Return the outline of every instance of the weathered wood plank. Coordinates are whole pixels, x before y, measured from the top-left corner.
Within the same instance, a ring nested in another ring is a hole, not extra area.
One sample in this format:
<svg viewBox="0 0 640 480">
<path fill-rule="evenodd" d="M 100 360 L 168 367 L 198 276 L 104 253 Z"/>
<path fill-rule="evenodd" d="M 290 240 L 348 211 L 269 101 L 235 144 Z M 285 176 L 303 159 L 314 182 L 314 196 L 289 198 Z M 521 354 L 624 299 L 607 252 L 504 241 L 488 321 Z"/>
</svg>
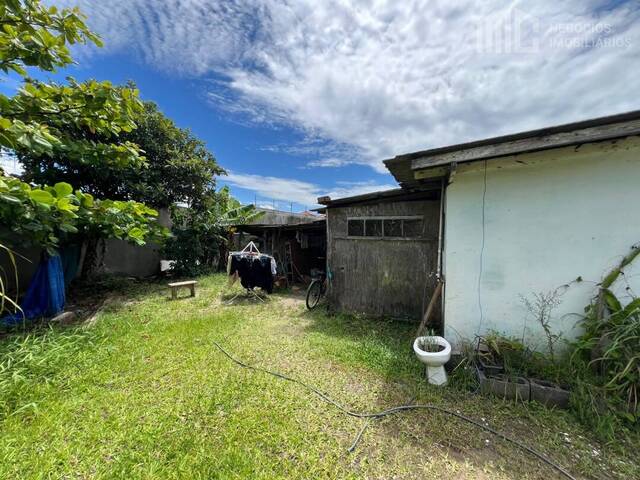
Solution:
<svg viewBox="0 0 640 480">
<path fill-rule="evenodd" d="M 172 288 L 177 287 L 181 287 L 186 286 L 193 285 L 197 284 L 197 281 L 183 281 L 181 282 L 177 282 L 169 283 L 168 286 Z"/>
<path fill-rule="evenodd" d="M 578 144 L 608 140 L 633 135 L 640 135 L 640 119 L 628 122 L 597 126 L 572 131 L 555 133 L 500 143 L 484 145 L 416 158 L 412 160 L 412 167 L 414 171 L 448 164 L 454 162 L 460 163 L 516 154 L 521 153 L 538 151 L 553 148 L 558 148 Z"/>
</svg>

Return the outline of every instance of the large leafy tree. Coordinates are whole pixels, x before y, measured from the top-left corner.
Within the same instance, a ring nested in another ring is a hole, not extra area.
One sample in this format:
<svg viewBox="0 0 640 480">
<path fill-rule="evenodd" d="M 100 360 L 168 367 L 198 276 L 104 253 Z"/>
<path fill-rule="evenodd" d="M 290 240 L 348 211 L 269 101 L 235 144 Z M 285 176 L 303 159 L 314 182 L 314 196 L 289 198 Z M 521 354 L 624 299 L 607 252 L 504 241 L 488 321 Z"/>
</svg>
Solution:
<svg viewBox="0 0 640 480">
<path fill-rule="evenodd" d="M 144 152 L 146 162 L 142 164 L 132 163 L 116 168 L 106 163 L 98 164 L 82 163 L 65 155 L 42 155 L 29 151 L 21 152 L 19 156 L 24 168 L 23 179 L 40 184 L 64 181 L 96 196 L 122 200 L 136 200 L 158 207 L 168 207 L 178 202 L 193 205 L 202 204 L 202 199 L 215 191 L 215 176 L 224 172 L 202 141 L 194 137 L 189 130 L 178 128 L 173 121 L 166 117 L 153 102 L 144 102 L 144 108 L 133 117 L 138 128 L 119 134 L 119 139 L 138 145 Z M 95 134 L 86 127 L 71 126 L 67 133 L 79 139 L 96 138 Z"/>
<path fill-rule="evenodd" d="M 136 127 L 135 118 L 144 110 L 136 89 L 111 86 L 109 82 L 90 81 L 79 83 L 72 79 L 63 85 L 32 80 L 29 76 L 29 68 L 51 71 L 72 63 L 68 45 L 79 43 L 100 44 L 99 38 L 84 25 L 84 18 L 77 9 L 58 10 L 54 7 L 45 7 L 37 0 L 0 0 L 0 70 L 14 72 L 23 77 L 24 85 L 14 97 L 0 96 L 0 146 L 33 157 L 63 157 L 77 165 L 114 169 L 144 166 L 145 161 L 137 145 L 120 137 Z M 14 233 L 53 252 L 72 236 L 82 235 L 90 239 L 113 237 L 125 239 L 139 244 L 165 236 L 166 232 L 154 220 L 156 212 L 143 204 L 113 200 L 96 200 L 89 194 L 73 188 L 70 184 L 55 181 L 55 185 L 35 187 L 28 183 L 2 175 L 0 183 L 0 222 Z M 86 131 L 91 134 L 81 137 L 73 134 L 76 129 Z"/>
<path fill-rule="evenodd" d="M 94 200 L 93 196 L 74 189 L 69 183 L 59 182 L 52 186 L 34 187 L 13 177 L 1 177 L 0 182 L 0 219 L 8 230 L 45 248 L 51 253 L 67 241 L 73 241 L 77 234 L 85 238 L 118 238 L 140 245 L 149 240 L 161 241 L 165 235 L 165 230 L 153 221 L 158 212 L 141 203 L 109 200 Z"/>
<path fill-rule="evenodd" d="M 0 0 L 0 70 L 16 72 L 24 78 L 24 85 L 13 98 L 0 95 L 0 146 L 15 151 L 25 166 L 25 182 L 3 176 L 0 186 L 0 220 L 13 231 L 51 250 L 81 234 L 94 253 L 98 239 L 110 237 L 122 238 L 139 244 L 164 237 L 167 233 L 153 222 L 156 212 L 138 201 L 161 207 L 172 206 L 176 239 L 167 247 L 178 259 L 184 258 L 182 273 L 213 267 L 224 246 L 229 225 L 246 221 L 256 214 L 251 207 L 241 207 L 225 189 L 216 193 L 214 176 L 223 172 L 205 146 L 188 131 L 179 129 L 151 103 L 142 104 L 134 86 L 114 86 L 107 82 L 88 81 L 80 83 L 69 77 L 67 84 L 47 83 L 28 78 L 29 67 L 52 72 L 73 62 L 67 45 L 77 43 L 101 44 L 98 37 L 87 29 L 80 11 L 44 7 L 39 0 Z M 174 207 L 177 202 L 188 205 L 188 209 Z"/>
<path fill-rule="evenodd" d="M 67 45 L 77 43 L 93 43 L 100 46 L 99 38 L 89 31 L 78 9 L 58 11 L 56 7 L 45 8 L 38 0 L 2 0 L 0 4 L 0 69 L 5 72 L 14 71 L 26 80 L 18 94 L 10 98 L 0 93 L 0 146 L 17 151 L 43 156 L 63 156 L 79 164 L 120 166 L 143 164 L 143 159 L 135 143 L 119 140 L 119 133 L 132 131 L 136 127 L 134 118 L 143 108 L 135 89 L 113 87 L 109 82 L 88 81 L 80 83 L 70 78 L 68 84 L 45 83 L 31 80 L 28 74 L 29 67 L 50 71 L 73 63 Z M 95 137 L 79 138 L 68 133 L 74 129 L 85 129 L 93 133 Z"/>
</svg>

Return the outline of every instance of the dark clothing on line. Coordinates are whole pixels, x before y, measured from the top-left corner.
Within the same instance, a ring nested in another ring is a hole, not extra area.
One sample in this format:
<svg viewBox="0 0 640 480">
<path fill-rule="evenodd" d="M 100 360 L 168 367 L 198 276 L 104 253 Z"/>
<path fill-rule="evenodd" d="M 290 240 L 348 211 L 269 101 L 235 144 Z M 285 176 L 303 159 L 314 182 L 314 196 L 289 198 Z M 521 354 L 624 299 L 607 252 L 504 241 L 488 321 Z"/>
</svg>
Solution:
<svg viewBox="0 0 640 480">
<path fill-rule="evenodd" d="M 272 293 L 273 289 L 273 276 L 271 272 L 271 257 L 267 255 L 263 255 L 231 254 L 231 262 L 230 275 L 237 271 L 240 277 L 241 283 L 244 288 L 251 289 L 255 287 L 259 287 L 268 293 Z"/>
</svg>

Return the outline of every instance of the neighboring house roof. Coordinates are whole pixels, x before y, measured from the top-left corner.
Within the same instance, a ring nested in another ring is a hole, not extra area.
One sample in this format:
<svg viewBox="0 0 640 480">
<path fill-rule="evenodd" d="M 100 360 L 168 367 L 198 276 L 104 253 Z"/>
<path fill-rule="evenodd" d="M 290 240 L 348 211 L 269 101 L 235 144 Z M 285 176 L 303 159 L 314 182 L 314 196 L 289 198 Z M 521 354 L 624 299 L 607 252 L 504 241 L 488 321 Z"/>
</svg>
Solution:
<svg viewBox="0 0 640 480">
<path fill-rule="evenodd" d="M 415 177 L 415 171 L 429 169 L 442 169 L 442 174 L 450 164 L 476 161 L 581 144 L 615 139 L 640 134 L 640 110 L 626 113 L 513 134 L 399 155 L 383 162 L 403 188 L 420 188 L 422 182 Z"/>
<path fill-rule="evenodd" d="M 324 231 L 326 227 L 326 218 L 322 215 L 315 215 L 316 219 L 311 222 L 304 222 L 288 224 L 252 224 L 238 225 L 236 226 L 237 230 L 253 234 L 261 234 L 262 232 L 275 230 L 286 231 L 315 231 L 313 230 Z"/>
<path fill-rule="evenodd" d="M 258 207 L 256 210 L 263 212 L 262 216 L 249 223 L 259 225 L 271 225 L 278 226 L 300 224 L 313 222 L 320 219 L 317 215 L 311 215 L 306 212 L 300 213 L 296 213 L 288 211 L 283 211 Z"/>
</svg>

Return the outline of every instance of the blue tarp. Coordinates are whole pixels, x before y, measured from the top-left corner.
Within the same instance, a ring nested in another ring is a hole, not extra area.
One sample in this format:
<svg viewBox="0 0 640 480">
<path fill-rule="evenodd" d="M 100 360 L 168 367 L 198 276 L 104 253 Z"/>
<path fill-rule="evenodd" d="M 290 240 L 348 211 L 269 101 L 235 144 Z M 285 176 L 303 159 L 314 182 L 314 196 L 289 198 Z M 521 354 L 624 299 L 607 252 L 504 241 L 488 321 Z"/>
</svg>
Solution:
<svg viewBox="0 0 640 480">
<path fill-rule="evenodd" d="M 62 311 L 65 303 L 65 283 L 62 264 L 60 256 L 46 256 L 41 260 L 37 270 L 32 278 L 29 286 L 21 304 L 22 313 L 19 312 L 2 318 L 0 323 L 8 326 L 20 324 L 26 320 L 31 320 L 36 318 L 53 316 Z"/>
</svg>

